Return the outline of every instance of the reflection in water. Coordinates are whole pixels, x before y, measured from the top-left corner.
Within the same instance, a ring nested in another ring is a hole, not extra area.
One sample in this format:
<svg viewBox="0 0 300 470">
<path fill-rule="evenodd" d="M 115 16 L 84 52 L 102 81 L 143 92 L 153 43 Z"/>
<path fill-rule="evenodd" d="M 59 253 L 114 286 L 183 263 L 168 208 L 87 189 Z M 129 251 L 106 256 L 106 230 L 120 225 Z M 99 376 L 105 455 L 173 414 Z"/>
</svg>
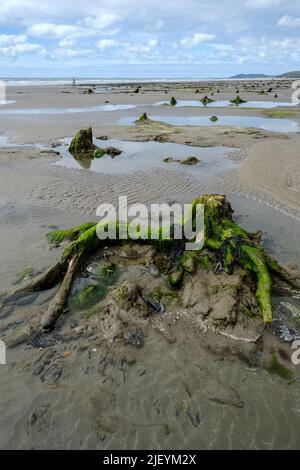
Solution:
<svg viewBox="0 0 300 470">
<path fill-rule="evenodd" d="M 89 159 L 75 159 L 68 151 L 65 145 L 58 149 L 62 157 L 59 161 L 54 164 L 75 169 L 81 168 L 88 169 L 99 173 L 120 174 L 131 174 L 138 171 L 148 171 L 154 168 L 160 168 L 188 172 L 197 175 L 201 174 L 207 177 L 212 177 L 236 166 L 234 162 L 226 157 L 231 148 L 219 147 L 202 148 L 172 143 L 160 143 L 152 141 L 146 142 L 120 141 L 116 140 L 109 140 L 104 143 L 106 147 L 116 147 L 123 151 L 116 159 L 106 155 L 101 158 Z M 198 158 L 199 164 L 193 166 L 183 165 L 179 162 L 166 163 L 164 160 L 170 158 L 174 160 L 182 160 L 192 156 Z M 69 143 L 71 139 L 66 139 L 63 143 Z M 95 145 L 99 144 L 99 141 L 95 140 Z"/>
<path fill-rule="evenodd" d="M 75 113 L 85 113 L 103 111 L 114 111 L 127 110 L 132 109 L 137 107 L 134 105 L 128 105 L 124 104 L 122 105 L 108 104 L 104 104 L 106 105 L 101 105 L 89 107 L 53 108 L 40 108 L 24 109 L 0 110 L 0 114 L 25 115 L 47 114 L 48 115 L 66 114 Z"/>
<path fill-rule="evenodd" d="M 244 128 L 254 128 L 263 129 L 267 131 L 287 133 L 299 132 L 299 126 L 297 122 L 286 119 L 267 118 L 254 116 L 219 116 L 218 121 L 214 122 L 210 121 L 210 116 L 178 116 L 156 115 L 154 116 L 147 116 L 151 119 L 164 122 L 171 125 L 180 126 L 201 126 L 205 127 L 212 126 L 230 126 Z M 133 124 L 136 118 L 127 117 L 119 120 L 120 124 L 125 125 Z"/>
<path fill-rule="evenodd" d="M 78 164 L 81 168 L 86 169 L 90 169 L 93 161 L 91 158 L 77 158 L 73 157 L 74 159 Z"/>
<path fill-rule="evenodd" d="M 199 100 L 179 100 L 176 105 L 171 107 L 226 107 L 249 108 L 260 108 L 269 109 L 278 107 L 283 106 L 295 106 L 295 104 L 291 102 L 266 101 L 249 101 L 236 105 L 232 103 L 228 100 L 220 100 L 209 103 L 205 105 Z M 160 101 L 156 103 L 155 102 L 154 106 L 170 106 L 170 101 Z"/>
<path fill-rule="evenodd" d="M 15 101 L 11 100 L 0 100 L 0 106 L 3 106 L 15 103 Z"/>
</svg>

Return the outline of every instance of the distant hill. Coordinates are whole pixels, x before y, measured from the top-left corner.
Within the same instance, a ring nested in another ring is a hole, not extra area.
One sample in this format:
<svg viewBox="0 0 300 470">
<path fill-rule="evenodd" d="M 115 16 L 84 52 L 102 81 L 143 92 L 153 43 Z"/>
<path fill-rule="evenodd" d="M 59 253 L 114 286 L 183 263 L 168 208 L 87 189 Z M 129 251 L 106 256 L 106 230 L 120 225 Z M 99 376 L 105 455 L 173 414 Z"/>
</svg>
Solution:
<svg viewBox="0 0 300 470">
<path fill-rule="evenodd" d="M 279 76 L 277 77 L 282 78 L 300 78 L 300 71 L 292 71 L 287 73 L 286 73 Z"/>
<path fill-rule="evenodd" d="M 294 79 L 300 78 L 300 71 L 292 71 L 279 75 L 275 75 L 257 74 L 253 74 L 255 73 L 249 74 L 240 74 L 230 77 L 232 79 L 251 79 L 270 78 L 296 78 Z"/>
<path fill-rule="evenodd" d="M 263 74 L 256 74 L 252 73 L 254 74 L 240 74 L 230 77 L 232 79 L 252 79 L 265 78 L 269 78 L 270 76 Z"/>
</svg>

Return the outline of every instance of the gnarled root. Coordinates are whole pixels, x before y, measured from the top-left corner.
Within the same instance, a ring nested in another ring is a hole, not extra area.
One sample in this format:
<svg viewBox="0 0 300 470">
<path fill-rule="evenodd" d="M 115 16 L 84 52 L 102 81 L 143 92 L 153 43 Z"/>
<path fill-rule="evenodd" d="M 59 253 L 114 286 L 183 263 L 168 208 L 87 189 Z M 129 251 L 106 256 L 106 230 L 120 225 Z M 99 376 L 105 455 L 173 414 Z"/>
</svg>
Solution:
<svg viewBox="0 0 300 470">
<path fill-rule="evenodd" d="M 69 262 L 67 271 L 64 277 L 59 289 L 57 293 L 53 299 L 50 303 L 46 312 L 43 316 L 41 320 L 41 324 L 42 328 L 48 330 L 52 328 L 57 320 L 63 312 L 67 302 L 69 294 L 71 288 L 75 273 L 80 264 L 81 255 L 75 255 Z"/>
<path fill-rule="evenodd" d="M 235 223 L 232 216 L 233 211 L 225 195 L 214 195 L 204 194 L 193 201 L 193 207 L 189 216 L 192 220 L 192 226 L 196 225 L 194 217 L 196 204 L 204 204 L 204 251 L 209 254 L 207 263 L 215 263 L 215 272 L 225 271 L 229 274 L 238 266 L 252 273 L 256 283 L 256 298 L 261 310 L 264 322 L 269 324 L 272 320 L 271 292 L 273 275 L 296 289 L 300 289 L 300 275 L 282 267 L 268 255 L 260 245 L 260 231 L 253 235 L 247 232 Z M 75 273 L 85 259 L 103 245 L 103 241 L 97 237 L 97 223 L 89 223 L 67 230 L 54 232 L 48 235 L 49 240 L 58 244 L 65 239 L 73 242 L 65 248 L 61 260 L 44 274 L 38 276 L 23 287 L 16 290 L 6 297 L 3 302 L 8 303 L 27 293 L 50 288 L 61 282 L 59 289 L 43 317 L 41 322 L 43 329 L 51 329 L 65 308 Z M 164 236 L 164 230 L 160 229 L 157 240 L 137 240 L 138 243 L 153 243 L 157 250 L 171 256 L 173 266 L 168 273 L 171 287 L 177 288 L 181 282 L 184 272 L 193 273 L 195 266 L 195 262 L 199 262 L 199 252 L 184 252 L 184 240 L 179 241 Z M 118 236 L 120 228 L 118 220 L 115 227 L 118 244 L 123 242 Z M 106 240 L 105 244 L 115 243 L 116 240 Z M 201 257 L 203 263 L 205 257 Z M 182 224 L 186 223 L 185 219 Z"/>
<path fill-rule="evenodd" d="M 300 273 L 298 272 L 282 266 L 268 255 L 265 252 L 265 260 L 269 270 L 281 280 L 283 281 L 294 289 L 296 290 L 300 290 Z"/>
<path fill-rule="evenodd" d="M 239 265 L 254 274 L 257 286 L 256 291 L 256 297 L 261 310 L 264 322 L 268 323 L 272 321 L 272 310 L 271 299 L 272 281 L 271 274 L 275 275 L 296 289 L 300 289 L 300 275 L 289 271 L 281 266 L 268 255 L 260 245 L 260 231 L 255 234 L 250 234 L 237 225 L 232 218 L 233 211 L 225 195 L 211 195 L 205 194 L 196 199 L 193 204 L 198 203 L 204 204 L 205 210 L 205 247 L 217 254 L 218 265 L 225 271 L 230 272 L 235 265 Z"/>
<path fill-rule="evenodd" d="M 66 264 L 64 261 L 60 261 L 46 271 L 46 272 L 39 275 L 34 278 L 25 285 L 16 289 L 2 299 L 2 305 L 15 302 L 16 301 L 23 296 L 30 293 L 39 291 L 49 289 L 53 287 L 59 283 L 63 277 L 66 269 Z"/>
</svg>

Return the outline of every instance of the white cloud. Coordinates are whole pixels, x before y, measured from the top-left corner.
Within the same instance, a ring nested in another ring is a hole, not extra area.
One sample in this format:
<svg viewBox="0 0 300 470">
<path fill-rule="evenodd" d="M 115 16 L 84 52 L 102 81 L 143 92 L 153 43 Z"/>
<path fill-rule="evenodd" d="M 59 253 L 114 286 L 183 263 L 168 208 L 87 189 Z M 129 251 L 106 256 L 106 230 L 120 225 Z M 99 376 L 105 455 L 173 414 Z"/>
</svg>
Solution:
<svg viewBox="0 0 300 470">
<path fill-rule="evenodd" d="M 25 35 L 13 35 L 1 34 L 0 37 L 0 46 L 11 46 L 22 43 L 25 43 L 27 39 L 27 36 Z"/>
<path fill-rule="evenodd" d="M 101 50 L 103 50 L 115 47 L 119 45 L 119 42 L 113 39 L 108 39 L 106 38 L 99 41 L 98 40 L 97 47 Z"/>
<path fill-rule="evenodd" d="M 80 65 L 93 66 L 96 56 L 99 64 L 137 63 L 184 64 L 190 62 L 203 64 L 214 63 L 234 64 L 239 63 L 269 63 L 274 69 L 277 64 L 287 70 L 300 54 L 297 27 L 300 27 L 300 3 L 294 0 L 242 0 L 238 3 L 234 0 L 224 0 L 216 2 L 209 0 L 164 0 L 96 0 L 0 0 L 0 22 L 1 26 L 0 43 L 0 54 L 15 57 L 21 53 L 32 52 L 43 57 L 43 53 L 54 60 L 66 59 L 65 66 L 77 57 L 84 57 Z M 42 58 L 33 59 L 29 56 L 26 60 L 29 68 L 33 60 L 42 67 Z M 286 38 L 286 28 L 289 28 L 290 38 Z M 209 47 L 200 47 L 204 43 L 209 43 Z M 108 49 L 110 54 L 103 54 Z"/>
<path fill-rule="evenodd" d="M 117 15 L 111 14 L 104 14 L 97 17 L 87 17 L 73 25 L 67 24 L 45 23 L 37 23 L 27 28 L 27 34 L 33 37 L 47 39 L 60 39 L 64 41 L 71 41 L 77 38 L 81 38 L 97 36 L 100 32 L 112 35 L 119 33 L 119 28 L 108 28 L 118 20 Z"/>
<path fill-rule="evenodd" d="M 91 28 L 96 31 L 101 30 L 99 31 L 106 29 L 116 23 L 119 19 L 118 15 L 111 13 L 107 13 L 96 17 L 86 17 L 82 22 L 82 24 L 88 28 Z"/>
<path fill-rule="evenodd" d="M 237 42 L 235 50 L 235 57 L 239 60 L 244 57 L 244 62 L 253 63 L 270 63 L 283 64 L 285 69 L 288 70 L 286 64 L 288 56 L 291 64 L 300 60 L 300 38 L 293 38 L 271 39 L 264 37 L 256 38 L 250 37 L 241 39 Z"/>
<path fill-rule="evenodd" d="M 60 48 L 72 48 L 75 44 L 75 40 L 70 38 L 64 38 L 59 41 L 58 44 Z"/>
<path fill-rule="evenodd" d="M 300 28 L 300 17 L 295 18 L 288 15 L 284 15 L 286 16 L 281 17 L 278 22 L 277 24 L 282 27 L 293 28 Z"/>
<path fill-rule="evenodd" d="M 25 43 L 21 43 L 23 44 L 18 44 L 9 49 L 11 50 L 9 51 L 10 55 L 15 56 L 20 54 L 33 52 L 40 51 L 43 49 L 41 45 L 37 44 Z"/>
<path fill-rule="evenodd" d="M 16 57 L 21 54 L 33 52 L 38 52 L 43 49 L 41 45 L 37 44 L 32 44 L 27 42 L 27 35 L 14 35 L 0 34 L 0 54 L 9 57 Z"/>
<path fill-rule="evenodd" d="M 54 50 L 52 54 L 50 54 L 48 58 L 52 60 L 65 59 L 82 58 L 87 56 L 92 51 L 83 49 L 62 48 L 58 48 Z"/>
<path fill-rule="evenodd" d="M 157 47 L 158 45 L 158 40 L 154 38 L 152 40 L 151 38 L 148 42 L 148 46 L 151 48 Z"/>
<path fill-rule="evenodd" d="M 211 46 L 212 46 L 216 49 L 220 51 L 233 51 L 234 49 L 233 45 L 229 44 L 222 44 L 216 43 L 212 43 Z"/>
<path fill-rule="evenodd" d="M 246 6 L 251 9 L 262 9 L 269 8 L 277 6 L 281 3 L 281 0 L 247 0 L 246 2 Z"/>
<path fill-rule="evenodd" d="M 192 47 L 208 42 L 212 40 L 217 36 L 213 34 L 197 33 L 196 33 L 192 36 L 190 36 L 183 38 L 180 42 L 180 44 L 184 47 Z"/>
<path fill-rule="evenodd" d="M 3 56 L 14 58 L 22 54 L 35 52 L 39 52 L 43 51 L 42 45 L 26 43 L 21 43 L 23 44 L 18 44 L 13 46 L 7 47 L 0 47 L 0 55 L 5 55 Z"/>
<path fill-rule="evenodd" d="M 76 26 L 50 23 L 43 23 L 30 26 L 27 31 L 28 35 L 39 38 L 50 39 L 58 39 L 68 37 L 78 37 L 84 34 L 84 31 L 80 28 Z"/>
</svg>

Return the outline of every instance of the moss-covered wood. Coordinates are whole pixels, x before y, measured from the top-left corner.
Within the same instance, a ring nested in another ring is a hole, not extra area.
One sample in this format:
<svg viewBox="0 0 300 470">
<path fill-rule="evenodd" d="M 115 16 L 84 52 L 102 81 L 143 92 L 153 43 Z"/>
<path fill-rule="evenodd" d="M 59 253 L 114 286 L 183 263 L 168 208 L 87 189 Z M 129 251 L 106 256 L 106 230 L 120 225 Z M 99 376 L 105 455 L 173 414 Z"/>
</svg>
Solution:
<svg viewBox="0 0 300 470">
<path fill-rule="evenodd" d="M 131 243 L 152 243 L 157 253 L 157 259 L 161 258 L 164 272 L 168 277 L 169 286 L 174 289 L 179 287 L 185 275 L 193 273 L 197 264 L 206 271 L 212 270 L 215 274 L 224 272 L 231 275 L 236 267 L 242 268 L 252 275 L 256 293 L 256 297 L 264 322 L 268 323 L 272 321 L 271 291 L 274 277 L 283 281 L 294 289 L 300 289 L 300 275 L 282 267 L 267 254 L 260 244 L 260 233 L 251 234 L 239 226 L 233 219 L 233 211 L 230 204 L 224 195 L 215 195 L 203 194 L 192 202 L 192 209 L 188 217 L 194 222 L 195 208 L 197 204 L 204 204 L 204 246 L 199 251 L 185 252 L 185 240 L 176 240 L 171 236 L 164 235 L 162 228 L 158 229 L 154 240 L 149 228 L 148 240 L 141 239 Z M 116 239 L 101 241 L 97 235 L 97 223 L 84 224 L 71 229 L 51 232 L 48 236 L 49 240 L 57 245 L 66 240 L 72 241 L 63 251 L 60 261 L 45 273 L 32 280 L 26 285 L 17 289 L 1 301 L 6 304 L 24 293 L 47 289 L 61 283 L 58 292 L 48 308 L 42 319 L 42 326 L 47 329 L 51 328 L 65 308 L 74 277 L 83 262 L 100 248 L 115 243 L 122 244 L 123 240 L 119 239 L 119 223 L 116 222 Z"/>
<path fill-rule="evenodd" d="M 147 121 L 149 120 L 147 115 L 148 114 L 144 113 L 135 121 L 137 123 Z"/>
<path fill-rule="evenodd" d="M 214 100 L 210 98 L 207 95 L 205 96 L 200 100 L 204 106 L 205 106 L 213 102 L 214 102 Z"/>
<path fill-rule="evenodd" d="M 69 147 L 69 151 L 74 157 L 79 158 L 89 157 L 92 158 L 97 147 L 93 142 L 93 138 L 92 127 L 87 129 L 83 129 L 79 130 L 72 140 Z"/>
<path fill-rule="evenodd" d="M 237 94 L 236 98 L 232 99 L 231 102 L 233 104 L 238 105 L 248 102 L 244 100 L 238 95 Z"/>
</svg>

